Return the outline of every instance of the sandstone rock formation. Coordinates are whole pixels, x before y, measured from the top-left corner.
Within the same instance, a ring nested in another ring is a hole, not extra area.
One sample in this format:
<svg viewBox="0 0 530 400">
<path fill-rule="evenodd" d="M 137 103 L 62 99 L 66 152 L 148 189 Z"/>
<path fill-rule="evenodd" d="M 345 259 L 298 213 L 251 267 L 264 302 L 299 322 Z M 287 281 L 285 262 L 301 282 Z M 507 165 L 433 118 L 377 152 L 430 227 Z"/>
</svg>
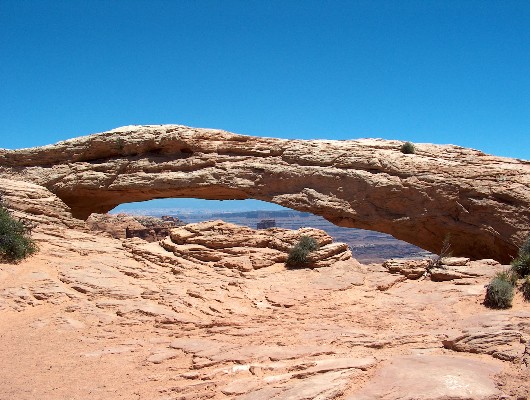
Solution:
<svg viewBox="0 0 530 400">
<path fill-rule="evenodd" d="M 501 398 L 503 395 L 488 377 L 499 371 L 496 367 L 474 360 L 464 358 L 441 356 L 408 356 L 394 359 L 382 367 L 374 378 L 367 386 L 346 400 L 411 399 L 417 400 L 450 399 L 462 399 L 487 400 Z"/>
<path fill-rule="evenodd" d="M 175 251 L 135 238 L 126 240 L 97 235 L 71 216 L 67 206 L 49 190 L 29 183 L 1 180 L 0 193 L 13 212 L 35 224 L 32 233 L 40 248 L 39 253 L 17 265 L 0 263 L 0 332 L 1 398 L 22 400 L 93 399 L 215 399 L 333 400 L 390 398 L 415 399 L 524 399 L 528 394 L 530 368 L 525 367 L 530 340 L 529 307 L 518 292 L 513 309 L 493 312 L 482 305 L 484 286 L 492 270 L 503 267 L 489 260 L 451 266 L 467 276 L 441 282 L 409 279 L 380 265 L 363 266 L 348 258 L 322 268 L 287 270 L 280 264 L 242 269 L 215 260 L 201 261 L 178 249 L 178 245 L 203 246 L 199 254 L 225 254 L 240 247 L 245 231 L 217 221 L 176 230 L 165 245 L 175 246 Z M 257 245 L 265 241 L 260 232 L 250 230 L 247 243 Z M 277 232 L 287 242 L 301 233 Z M 267 261 L 268 246 L 253 248 Z M 317 232 L 312 232 L 322 244 L 329 239 Z"/>
<path fill-rule="evenodd" d="M 70 208 L 65 204 L 55 195 L 45 188 L 41 186 L 24 182 L 0 178 L 0 199 L 5 206 L 12 211 L 15 217 L 22 217 L 33 226 L 40 225 L 62 226 L 72 228 L 85 229 L 85 223 L 72 217 Z"/>
<path fill-rule="evenodd" d="M 177 226 L 185 224 L 176 217 L 165 216 L 161 218 L 149 216 L 134 215 L 129 215 L 121 213 L 116 215 L 110 214 L 102 214 L 92 213 L 85 223 L 91 230 L 109 233 L 113 238 L 139 237 L 150 242 L 159 240 L 165 237 L 169 234 L 169 230 Z"/>
<path fill-rule="evenodd" d="M 384 262 L 383 267 L 393 274 L 398 273 L 404 276 L 408 279 L 417 279 L 427 277 L 433 281 L 448 281 L 459 280 L 463 285 L 465 282 L 472 281 L 478 277 L 491 279 L 494 275 L 502 270 L 503 266 L 494 260 L 488 260 L 472 261 L 468 258 L 447 257 L 441 259 L 441 263 L 437 268 L 430 265 L 432 260 L 423 259 L 421 260 L 391 259 Z"/>
<path fill-rule="evenodd" d="M 72 210 L 74 216 L 85 219 L 93 212 L 106 212 L 121 203 L 171 197 L 188 197 L 208 199 L 257 199 L 320 215 L 340 226 L 354 227 L 384 232 L 435 253 L 439 252 L 444 236 L 451 234 L 454 254 L 477 258 L 491 258 L 505 262 L 509 261 L 530 230 L 530 162 L 487 155 L 479 151 L 453 146 L 415 144 L 416 154 L 406 155 L 400 152 L 401 142 L 376 139 L 339 141 L 327 140 L 286 140 L 245 136 L 218 130 L 192 128 L 175 125 L 129 126 L 44 147 L 0 152 L 0 177 L 22 180 L 44 186 L 61 198 Z"/>
<path fill-rule="evenodd" d="M 106 232 L 115 238 L 126 238 L 126 228 L 135 229 L 145 229 L 145 226 L 143 225 L 132 216 L 125 214 L 119 214 L 115 215 L 109 214 L 104 214 L 92 213 L 86 221 L 86 225 L 92 230 L 96 232 Z"/>
<path fill-rule="evenodd" d="M 308 236 L 314 238 L 319 245 L 319 249 L 308 254 L 308 267 L 314 268 L 331 266 L 340 261 L 346 261 L 353 263 L 351 251 L 345 243 L 332 243 L 332 238 L 321 230 L 310 228 L 302 228 L 297 231 L 287 229 L 273 228 L 257 230 L 228 223 L 218 220 L 186 225 L 180 228 L 173 229 L 168 237 L 160 242 L 162 247 L 180 257 L 196 264 L 203 264 L 214 261 L 214 266 L 232 268 L 243 271 L 250 271 L 272 266 L 276 264 L 285 264 L 289 252 L 302 236 Z"/>
</svg>

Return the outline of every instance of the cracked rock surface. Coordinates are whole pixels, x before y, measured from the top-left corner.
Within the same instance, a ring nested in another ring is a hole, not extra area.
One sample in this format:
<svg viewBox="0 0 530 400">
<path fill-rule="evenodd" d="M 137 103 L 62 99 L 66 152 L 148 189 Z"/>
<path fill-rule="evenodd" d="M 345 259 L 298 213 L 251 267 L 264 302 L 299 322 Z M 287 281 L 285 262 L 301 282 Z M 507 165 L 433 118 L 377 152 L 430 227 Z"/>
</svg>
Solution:
<svg viewBox="0 0 530 400">
<path fill-rule="evenodd" d="M 453 254 L 478 259 L 490 258 L 507 263 L 516 255 L 518 247 L 530 232 L 530 161 L 491 156 L 476 150 L 447 145 L 415 144 L 416 154 L 404 154 L 399 150 L 403 142 L 378 139 L 338 140 L 287 140 L 239 135 L 220 130 L 193 128 L 177 125 L 154 125 L 149 126 L 128 126 L 43 147 L 10 151 L 0 149 L 0 177 L 34 183 L 48 188 L 67 204 L 75 217 L 86 219 L 91 213 L 108 211 L 121 203 L 168 197 L 185 197 L 211 199 L 258 199 L 323 216 L 337 225 L 381 231 L 437 254 L 446 235 L 451 234 Z"/>
<path fill-rule="evenodd" d="M 283 246 L 270 244 L 291 242 L 301 233 L 281 230 L 256 231 L 218 221 L 176 228 L 162 243 L 149 243 L 139 239 L 124 240 L 93 234 L 72 218 L 66 205 L 44 188 L 4 181 L 4 192 L 15 215 L 34 221 L 33 235 L 41 251 L 19 264 L 0 264 L 0 361 L 2 368 L 0 399 L 292 399 L 519 399 L 527 398 L 530 375 L 527 365 L 530 334 L 529 305 L 517 296 L 511 310 L 493 311 L 483 307 L 484 286 L 494 272 L 506 267 L 492 261 L 446 261 L 456 274 L 442 281 L 407 278 L 398 267 L 391 270 L 380 265 L 360 265 L 347 252 L 313 269 L 285 270 L 278 254 Z M 244 269 L 236 262 L 222 263 L 223 258 L 240 257 L 243 237 L 247 237 L 247 257 L 258 253 L 263 262 Z M 310 230 L 323 247 L 332 244 L 324 231 Z M 184 246 L 202 246 L 199 255 L 177 249 Z"/>
</svg>

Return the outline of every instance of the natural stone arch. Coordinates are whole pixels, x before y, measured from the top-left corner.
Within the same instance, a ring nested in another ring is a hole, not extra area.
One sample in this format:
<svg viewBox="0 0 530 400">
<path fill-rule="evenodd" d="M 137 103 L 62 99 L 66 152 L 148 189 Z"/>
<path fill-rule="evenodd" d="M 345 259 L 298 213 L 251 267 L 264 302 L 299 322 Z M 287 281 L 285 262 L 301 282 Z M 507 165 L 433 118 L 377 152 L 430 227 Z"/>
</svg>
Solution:
<svg viewBox="0 0 530 400">
<path fill-rule="evenodd" d="M 319 215 L 340 226 L 363 228 L 387 233 L 430 251 L 438 252 L 445 236 L 450 233 L 454 255 L 464 255 L 476 258 L 493 258 L 505 262 L 515 255 L 517 247 L 528 233 L 530 224 L 530 162 L 486 155 L 480 151 L 453 146 L 416 144 L 416 154 L 406 155 L 399 150 L 403 142 L 371 139 L 341 141 L 325 140 L 289 140 L 244 136 L 218 130 L 192 128 L 175 125 L 129 126 L 102 133 L 61 142 L 55 145 L 14 151 L 0 151 L 0 177 L 29 181 L 47 187 L 71 207 L 74 216 L 86 219 L 92 212 L 105 212 L 122 203 L 160 198 L 179 197 L 210 199 L 257 199 L 275 203 L 286 207 Z"/>
</svg>

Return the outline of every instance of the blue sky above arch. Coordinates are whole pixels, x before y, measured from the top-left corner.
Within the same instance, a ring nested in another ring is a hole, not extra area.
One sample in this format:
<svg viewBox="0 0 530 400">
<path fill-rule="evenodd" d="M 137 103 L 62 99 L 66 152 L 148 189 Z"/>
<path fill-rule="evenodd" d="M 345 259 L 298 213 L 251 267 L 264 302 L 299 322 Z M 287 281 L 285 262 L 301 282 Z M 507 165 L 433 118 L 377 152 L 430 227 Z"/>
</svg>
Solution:
<svg viewBox="0 0 530 400">
<path fill-rule="evenodd" d="M 233 0 L 217 1 L 167 1 L 0 0 L 0 122 L 0 148 L 18 148 L 47 144 L 72 137 L 111 129 L 122 125 L 171 123 L 224 129 L 238 133 L 287 138 L 317 138 L 338 139 L 373 137 L 458 145 L 475 148 L 498 155 L 530 159 L 530 3 L 526 1 L 432 1 L 276 1 Z"/>
</svg>

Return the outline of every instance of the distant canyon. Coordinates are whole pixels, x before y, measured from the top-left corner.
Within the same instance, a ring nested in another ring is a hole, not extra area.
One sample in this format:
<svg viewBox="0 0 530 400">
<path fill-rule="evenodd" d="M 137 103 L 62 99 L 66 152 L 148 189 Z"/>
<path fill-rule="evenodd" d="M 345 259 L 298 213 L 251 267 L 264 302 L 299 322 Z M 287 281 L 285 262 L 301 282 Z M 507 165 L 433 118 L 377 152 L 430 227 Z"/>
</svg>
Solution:
<svg viewBox="0 0 530 400">
<path fill-rule="evenodd" d="M 124 211 L 125 214 L 138 215 L 147 215 L 156 217 L 169 216 L 177 217 L 185 223 L 195 223 L 210 220 L 221 220 L 239 225 L 246 226 L 256 229 L 258 223 L 263 220 L 274 220 L 277 227 L 296 230 L 302 227 L 310 227 L 324 230 L 337 242 L 349 244 L 354 258 L 365 264 L 374 263 L 380 263 L 391 258 L 425 258 L 432 254 L 412 244 L 397 239 L 390 235 L 374 231 L 352 228 L 339 227 L 319 216 L 310 213 L 291 210 L 260 210 L 236 212 L 225 212 L 202 210 L 191 210 L 181 211 L 177 209 L 159 208 L 151 209 L 133 209 Z M 114 210 L 113 215 L 119 212 Z"/>
</svg>

